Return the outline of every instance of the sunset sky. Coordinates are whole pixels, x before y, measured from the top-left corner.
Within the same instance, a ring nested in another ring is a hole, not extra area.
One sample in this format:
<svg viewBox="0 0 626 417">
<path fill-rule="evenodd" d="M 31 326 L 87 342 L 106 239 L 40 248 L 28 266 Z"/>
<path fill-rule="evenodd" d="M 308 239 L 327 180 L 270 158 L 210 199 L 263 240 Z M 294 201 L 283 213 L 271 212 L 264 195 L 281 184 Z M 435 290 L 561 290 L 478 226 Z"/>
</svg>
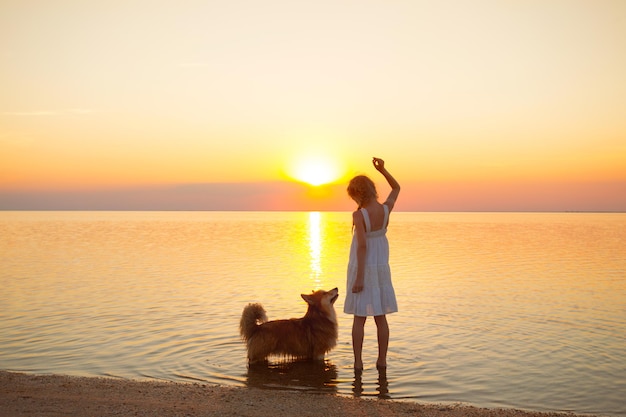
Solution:
<svg viewBox="0 0 626 417">
<path fill-rule="evenodd" d="M 350 176 L 363 173 L 375 179 L 383 198 L 389 189 L 371 165 L 371 156 L 382 157 L 403 188 L 396 209 L 408 211 L 588 210 L 626 211 L 626 0 L 326 1 L 269 0 L 265 1 L 2 0 L 0 10 L 0 209 L 143 209 L 276 210 L 345 210 L 353 208 L 344 190 Z M 303 182 L 332 182 L 314 187 Z"/>
</svg>

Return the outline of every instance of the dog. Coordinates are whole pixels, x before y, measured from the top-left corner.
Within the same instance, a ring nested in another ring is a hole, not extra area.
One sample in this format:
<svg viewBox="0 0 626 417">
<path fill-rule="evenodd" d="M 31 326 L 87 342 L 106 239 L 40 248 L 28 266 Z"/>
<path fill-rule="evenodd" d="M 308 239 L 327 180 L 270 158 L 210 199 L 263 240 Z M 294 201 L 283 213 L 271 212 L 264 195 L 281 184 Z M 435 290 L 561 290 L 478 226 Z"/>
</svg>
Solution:
<svg viewBox="0 0 626 417">
<path fill-rule="evenodd" d="M 280 320 L 268 321 L 266 313 L 262 305 L 257 303 L 248 304 L 243 311 L 240 322 L 240 332 L 242 339 L 246 342 L 248 361 L 252 364 L 265 361 L 268 356 L 276 356 L 296 360 L 323 360 L 326 353 L 335 347 L 338 335 L 337 320 L 334 304 L 338 297 L 338 288 L 328 291 L 320 290 L 307 294 L 300 294 L 307 303 L 308 307 L 305 317 Z"/>
</svg>

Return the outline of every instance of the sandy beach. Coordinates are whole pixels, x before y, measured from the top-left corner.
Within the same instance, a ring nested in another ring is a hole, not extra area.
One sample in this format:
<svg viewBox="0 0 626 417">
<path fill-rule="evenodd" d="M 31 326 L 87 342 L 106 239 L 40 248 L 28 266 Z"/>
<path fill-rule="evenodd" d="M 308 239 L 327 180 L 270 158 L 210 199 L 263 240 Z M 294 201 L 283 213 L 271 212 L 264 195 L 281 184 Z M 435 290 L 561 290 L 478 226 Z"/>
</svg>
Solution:
<svg viewBox="0 0 626 417">
<path fill-rule="evenodd" d="M 183 383 L 123 380 L 110 378 L 93 378 L 52 375 L 35 375 L 0 371 L 0 417 L 37 416 L 41 417 L 64 416 L 217 416 L 276 416 L 423 416 L 444 417 L 477 416 L 506 417 L 555 417 L 573 414 L 529 412 L 509 409 L 487 409 L 456 405 L 444 405 L 357 398 L 343 396 L 250 388 L 240 388 Z"/>
</svg>

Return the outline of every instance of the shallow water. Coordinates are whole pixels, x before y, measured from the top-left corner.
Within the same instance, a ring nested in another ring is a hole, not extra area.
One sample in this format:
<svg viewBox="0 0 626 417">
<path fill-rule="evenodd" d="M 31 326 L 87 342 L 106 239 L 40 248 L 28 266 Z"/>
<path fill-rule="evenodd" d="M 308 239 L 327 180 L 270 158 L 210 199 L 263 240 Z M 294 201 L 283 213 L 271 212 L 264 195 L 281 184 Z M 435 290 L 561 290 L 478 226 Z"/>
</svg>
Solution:
<svg viewBox="0 0 626 417">
<path fill-rule="evenodd" d="M 351 317 L 342 313 L 346 266 L 351 232 L 350 213 L 261 212 L 0 212 L 0 369 L 29 372 L 182 381 L 279 389 L 295 389 L 426 402 L 465 403 L 487 407 L 506 407 L 626 416 L 626 248 L 626 214 L 537 213 L 393 213 L 389 233 L 392 273 L 401 312 L 388 316 L 391 332 L 388 372 L 381 376 L 374 366 L 377 348 L 374 321 L 367 321 L 364 357 L 367 367 L 359 379 L 353 374 L 350 338 Z M 336 304 L 339 320 L 339 343 L 323 363 L 277 363 L 247 368 L 244 347 L 238 336 L 238 319 L 247 302 L 263 302 L 271 319 L 302 316 L 306 306 L 298 294 L 338 286 L 341 294 Z"/>
</svg>

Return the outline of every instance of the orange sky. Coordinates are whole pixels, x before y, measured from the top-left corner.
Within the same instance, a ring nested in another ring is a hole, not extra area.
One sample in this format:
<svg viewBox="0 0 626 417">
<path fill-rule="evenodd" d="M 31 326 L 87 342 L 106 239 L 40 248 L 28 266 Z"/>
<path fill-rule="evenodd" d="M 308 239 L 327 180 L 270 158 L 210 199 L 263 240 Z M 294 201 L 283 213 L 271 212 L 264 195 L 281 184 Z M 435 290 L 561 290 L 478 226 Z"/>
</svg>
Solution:
<svg viewBox="0 0 626 417">
<path fill-rule="evenodd" d="M 211 2 L 199 1 L 69 1 L 31 2 L 8 0 L 0 3 L 0 209 L 76 208 L 294 210 L 342 210 L 352 208 L 343 186 L 351 175 L 365 173 L 375 178 L 383 195 L 388 190 L 370 164 L 371 156 L 383 157 L 403 187 L 398 210 L 597 210 L 626 211 L 626 2 L 618 1 L 405 1 L 394 2 L 344 1 L 293 2 L 288 0 Z M 310 189 L 294 181 L 308 154 L 327 161 L 317 172 L 335 171 L 335 185 Z"/>
</svg>

